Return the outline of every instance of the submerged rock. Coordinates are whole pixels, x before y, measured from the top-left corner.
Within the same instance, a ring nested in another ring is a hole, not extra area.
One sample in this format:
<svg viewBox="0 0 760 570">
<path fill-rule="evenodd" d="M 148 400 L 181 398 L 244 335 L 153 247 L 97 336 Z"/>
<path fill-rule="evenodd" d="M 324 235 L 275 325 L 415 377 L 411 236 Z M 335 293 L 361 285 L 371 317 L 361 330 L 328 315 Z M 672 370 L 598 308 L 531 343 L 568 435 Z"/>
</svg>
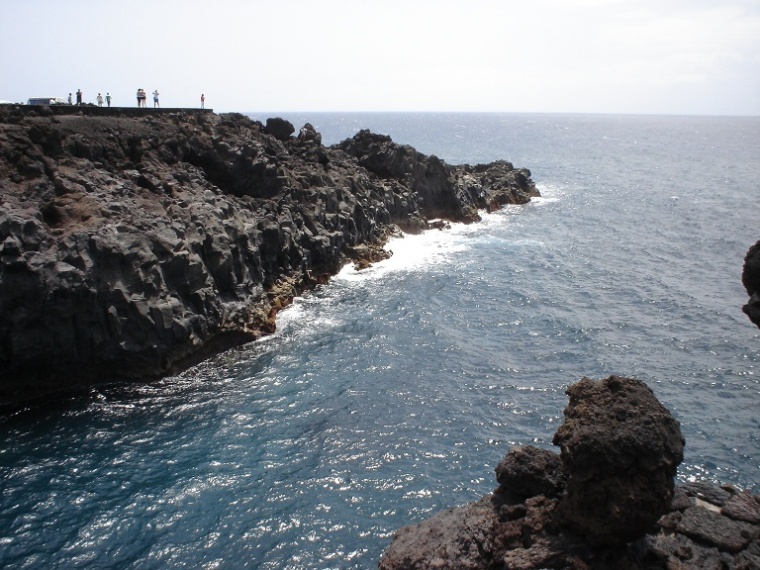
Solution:
<svg viewBox="0 0 760 570">
<path fill-rule="evenodd" d="M 565 412 L 566 419 L 553 439 L 563 449 L 560 455 L 533 446 L 512 449 L 497 468 L 498 489 L 478 502 L 448 510 L 418 524 L 399 529 L 378 564 L 381 570 L 465 569 L 472 570 L 535 570 L 544 569 L 605 570 L 760 569 L 760 498 L 732 488 L 693 483 L 674 488 L 673 475 L 682 458 L 683 440 L 678 424 L 642 381 L 613 376 L 597 382 L 585 378 L 567 390 L 571 400 Z"/>
</svg>

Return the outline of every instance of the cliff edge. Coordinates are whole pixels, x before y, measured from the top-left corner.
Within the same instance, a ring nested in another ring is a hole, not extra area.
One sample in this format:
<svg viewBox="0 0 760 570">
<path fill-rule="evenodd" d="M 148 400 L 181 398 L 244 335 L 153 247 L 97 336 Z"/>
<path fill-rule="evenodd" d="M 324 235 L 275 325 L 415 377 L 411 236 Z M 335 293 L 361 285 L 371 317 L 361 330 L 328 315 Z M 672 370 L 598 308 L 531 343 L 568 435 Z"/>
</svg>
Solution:
<svg viewBox="0 0 760 570">
<path fill-rule="evenodd" d="M 217 115 L 205 112 L 82 113 L 73 108 L 2 106 L 0 110 L 0 405 L 89 384 L 117 381 L 142 381 L 175 372 L 211 354 L 275 331 L 275 314 L 299 292 L 324 282 L 351 258 L 361 267 L 388 254 L 381 247 L 392 232 L 427 230 L 431 219 L 475 221 L 479 210 L 526 202 L 538 194 L 528 172 L 504 161 L 474 166 L 454 166 L 366 130 L 333 147 L 322 146 L 320 134 L 307 123 L 296 138 L 294 126 L 276 117 L 263 124 L 238 114 Z"/>
</svg>

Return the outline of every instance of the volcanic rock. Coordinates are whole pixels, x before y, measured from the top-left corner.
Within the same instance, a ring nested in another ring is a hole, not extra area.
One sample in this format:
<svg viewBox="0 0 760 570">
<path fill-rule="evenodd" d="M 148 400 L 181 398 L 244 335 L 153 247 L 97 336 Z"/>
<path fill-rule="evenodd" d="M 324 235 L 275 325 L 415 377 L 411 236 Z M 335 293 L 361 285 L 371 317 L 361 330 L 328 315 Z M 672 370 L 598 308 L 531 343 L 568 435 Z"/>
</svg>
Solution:
<svg viewBox="0 0 760 570">
<path fill-rule="evenodd" d="M 599 383 L 586 378 L 566 390 L 571 400 L 565 411 L 565 421 L 556 432 L 552 443 L 561 447 L 562 461 L 569 474 L 565 495 L 560 502 L 556 516 L 561 525 L 597 545 L 612 545 L 629 542 L 643 536 L 667 510 L 673 495 L 675 471 L 683 458 L 684 440 L 678 423 L 642 381 L 611 376 Z"/>
<path fill-rule="evenodd" d="M 158 109 L 40 108 L 7 105 L 0 108 L 0 406 L 56 391 L 112 381 L 144 381 L 180 370 L 209 355 L 274 332 L 276 313 L 299 293 L 326 281 L 351 259 L 361 268 L 383 257 L 383 241 L 400 230 L 422 231 L 432 217 L 474 221 L 506 192 L 519 204 L 539 194 L 523 173 L 502 162 L 490 166 L 453 166 L 365 131 L 339 145 L 325 148 L 313 127 L 307 127 L 305 141 L 292 137 L 293 125 L 283 119 L 269 119 L 266 126 L 242 115 Z"/>
<path fill-rule="evenodd" d="M 273 136 L 278 140 L 284 142 L 288 141 L 291 136 L 295 131 L 295 127 L 287 120 L 280 118 L 270 118 L 266 120 L 264 132 Z"/>
<path fill-rule="evenodd" d="M 756 326 L 760 327 L 760 240 L 750 248 L 745 257 L 742 276 L 742 282 L 750 298 L 747 304 L 742 307 L 743 311 Z"/>
<path fill-rule="evenodd" d="M 528 498 L 537 495 L 556 496 L 564 489 L 567 476 L 564 464 L 559 455 L 550 451 L 533 446 L 513 447 L 496 468 L 496 478 L 501 487 L 497 492 L 508 492 L 513 493 L 523 498 Z"/>
<path fill-rule="evenodd" d="M 378 564 L 381 570 L 465 569 L 472 570 L 537 570 L 541 569 L 594 570 L 659 570 L 714 569 L 757 570 L 760 566 L 760 497 L 735 489 L 696 482 L 673 488 L 672 478 L 682 454 L 683 441 L 678 424 L 642 381 L 612 376 L 597 383 L 585 378 L 567 390 L 571 400 L 554 441 L 562 446 L 561 456 L 532 446 L 513 448 L 497 468 L 498 489 L 480 501 L 448 510 L 418 524 L 398 529 Z M 620 539 L 603 529 L 606 524 L 622 535 Z M 606 496 L 593 492 L 598 488 L 606 490 Z M 582 498 L 594 504 L 582 505 Z"/>
</svg>

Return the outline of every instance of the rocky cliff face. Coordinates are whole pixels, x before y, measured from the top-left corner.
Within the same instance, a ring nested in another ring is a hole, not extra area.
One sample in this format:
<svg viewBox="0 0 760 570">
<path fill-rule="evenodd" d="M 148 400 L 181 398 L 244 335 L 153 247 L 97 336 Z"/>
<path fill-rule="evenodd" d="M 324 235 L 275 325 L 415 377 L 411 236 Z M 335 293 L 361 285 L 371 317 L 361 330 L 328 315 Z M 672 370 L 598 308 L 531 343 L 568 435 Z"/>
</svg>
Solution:
<svg viewBox="0 0 760 570">
<path fill-rule="evenodd" d="M 744 312 L 755 325 L 760 327 L 760 240 L 750 248 L 745 257 L 742 276 L 742 282 L 750 298 L 748 302 L 742 308 Z"/>
<path fill-rule="evenodd" d="M 308 124 L 294 139 L 295 128 L 284 120 L 272 119 L 265 125 L 237 114 L 221 115 L 201 112 L 129 114 L 78 114 L 76 110 L 14 107 L 0 107 L 0 404 L 72 387 L 117 380 L 145 380 L 180 369 L 212 353 L 274 331 L 276 313 L 300 291 L 324 281 L 352 257 L 360 266 L 385 255 L 381 245 L 391 232 L 425 230 L 431 217 L 470 222 L 478 219 L 478 210 L 525 202 L 538 194 L 527 171 L 503 162 L 477 166 L 452 166 L 366 130 L 334 147 L 323 147 L 320 135 Z"/>
<path fill-rule="evenodd" d="M 716 569 L 747 570 L 760 568 L 760 498 L 730 487 L 691 483 L 675 488 L 672 478 L 682 458 L 684 441 L 678 424 L 642 381 L 612 376 L 602 381 L 582 380 L 567 390 L 571 400 L 565 411 L 565 421 L 555 434 L 554 443 L 560 446 L 561 454 L 530 446 L 511 450 L 496 469 L 498 489 L 478 502 L 445 511 L 420 524 L 400 529 L 379 563 L 380 570 L 537 570 L 542 569 L 593 570 L 671 570 Z"/>
</svg>

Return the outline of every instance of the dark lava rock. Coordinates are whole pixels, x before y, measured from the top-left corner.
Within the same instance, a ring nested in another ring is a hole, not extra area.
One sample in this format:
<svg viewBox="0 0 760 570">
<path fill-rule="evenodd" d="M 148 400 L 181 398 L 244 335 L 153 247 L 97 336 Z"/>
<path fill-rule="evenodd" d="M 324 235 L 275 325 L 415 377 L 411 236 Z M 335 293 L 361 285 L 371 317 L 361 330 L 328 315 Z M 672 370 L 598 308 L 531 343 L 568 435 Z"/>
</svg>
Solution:
<svg viewBox="0 0 760 570">
<path fill-rule="evenodd" d="M 305 143 L 313 143 L 317 145 L 322 145 L 322 136 L 311 124 L 307 122 L 303 126 L 299 131 L 298 140 Z"/>
<path fill-rule="evenodd" d="M 553 443 L 560 446 L 562 459 L 569 474 L 565 495 L 560 502 L 556 515 L 557 521 L 567 529 L 583 536 L 594 545 L 611 545 L 629 542 L 643 536 L 668 509 L 673 496 L 675 471 L 683 458 L 684 440 L 678 423 L 642 381 L 611 376 L 598 382 L 585 378 L 567 390 L 571 401 L 565 411 L 565 421 L 554 436 Z"/>
<path fill-rule="evenodd" d="M 269 119 L 266 126 L 239 114 L 216 115 L 205 111 L 94 109 L 90 113 L 65 105 L 46 115 L 31 107 L 0 105 L 0 406 L 96 383 L 148 380 L 178 371 L 214 353 L 274 332 L 276 314 L 298 294 L 325 282 L 351 259 L 361 268 L 383 257 L 384 240 L 400 231 L 427 230 L 431 217 L 478 221 L 478 214 L 513 189 L 512 203 L 524 203 L 538 192 L 520 178 L 525 175 L 504 162 L 481 168 L 454 166 L 366 132 L 343 144 L 324 148 L 317 132 L 306 124 L 303 141 L 292 137 L 293 125 L 283 119 Z M 344 149 L 362 149 L 372 147 L 362 158 Z"/>
<path fill-rule="evenodd" d="M 455 570 L 476 570 L 482 567 L 481 552 L 492 552 L 497 548 L 495 529 L 499 522 L 498 512 L 494 508 L 490 498 L 486 497 L 475 503 L 441 512 L 422 524 L 399 529 L 394 535 L 394 547 L 386 551 L 378 566 L 382 570 L 407 570 L 420 569 Z"/>
<path fill-rule="evenodd" d="M 731 492 L 723 488 L 719 487 L 703 482 L 690 482 L 682 485 L 679 489 L 689 497 L 709 502 L 713 505 L 722 507 L 732 496 Z"/>
<path fill-rule="evenodd" d="M 711 509 L 700 506 L 695 506 L 686 509 L 676 527 L 677 531 L 700 542 L 713 545 L 722 551 L 726 551 L 730 553 L 738 553 L 749 545 L 750 541 L 758 538 L 758 529 L 749 523 L 733 520 Z"/>
<path fill-rule="evenodd" d="M 760 327 L 760 240 L 750 248 L 745 257 L 742 276 L 742 281 L 747 293 L 750 297 L 749 302 L 742 307 L 744 312 L 756 326 Z"/>
<path fill-rule="evenodd" d="M 755 524 L 760 524 L 760 499 L 744 492 L 740 492 L 732 495 L 723 505 L 720 513 L 735 520 L 748 522 Z"/>
<path fill-rule="evenodd" d="M 288 141 L 293 133 L 295 132 L 295 127 L 288 121 L 281 118 L 270 118 L 266 120 L 264 132 L 273 136 L 278 140 L 284 142 Z"/>
<path fill-rule="evenodd" d="M 513 448 L 499 464 L 496 468 L 496 478 L 501 487 L 497 492 L 508 492 L 513 493 L 523 498 L 528 498 L 536 495 L 557 496 L 564 487 L 566 479 L 566 473 L 561 459 L 559 455 L 550 451 L 532 446 Z"/>
<path fill-rule="evenodd" d="M 499 506 L 499 501 L 491 497 L 486 497 L 475 503 L 445 511 L 417 525 L 402 528 L 395 533 L 392 544 L 384 553 L 379 563 L 379 570 L 462 570 L 505 569 L 516 570 L 546 568 L 576 568 L 572 565 L 577 546 L 568 547 L 567 542 L 561 544 L 551 535 L 544 532 L 546 524 L 555 505 L 555 501 L 539 496 L 526 500 L 518 517 L 503 517 L 504 508 Z"/>
<path fill-rule="evenodd" d="M 499 489 L 475 503 L 448 510 L 418 524 L 399 529 L 378 564 L 381 570 L 465 569 L 474 570 L 541 570 L 545 569 L 612 570 L 760 570 L 760 548 L 759 497 L 728 487 L 718 487 L 700 482 L 689 483 L 672 490 L 672 477 L 681 456 L 683 443 L 678 424 L 642 382 L 613 376 L 598 382 L 584 379 L 568 390 L 571 400 L 556 438 L 563 443 L 562 469 L 557 468 L 558 455 L 532 446 L 512 449 L 497 468 Z M 605 523 L 630 539 L 617 541 L 600 527 Z M 570 517 L 563 509 L 578 505 L 579 512 Z M 608 494 L 600 497 L 592 488 L 605 488 Z M 592 506 L 579 504 L 580 496 L 596 504 Z M 552 496 L 534 493 L 545 488 Z M 566 473 L 569 487 L 561 489 Z M 623 517 L 618 509 L 626 509 Z"/>
</svg>

